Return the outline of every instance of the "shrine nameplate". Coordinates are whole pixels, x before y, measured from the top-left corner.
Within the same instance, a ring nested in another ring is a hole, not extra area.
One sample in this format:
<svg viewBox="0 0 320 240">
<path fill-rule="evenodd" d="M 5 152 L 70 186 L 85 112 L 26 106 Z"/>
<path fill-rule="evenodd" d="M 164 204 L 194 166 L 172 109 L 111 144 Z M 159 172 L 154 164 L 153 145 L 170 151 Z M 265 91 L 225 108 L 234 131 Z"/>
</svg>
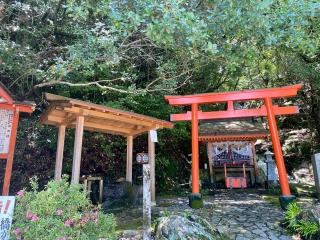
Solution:
<svg viewBox="0 0 320 240">
<path fill-rule="evenodd" d="M 13 121 L 13 115 L 14 115 L 13 111 L 4 109 L 0 109 L 0 154 L 7 154 L 9 150 L 9 146 L 11 133 Z"/>
</svg>

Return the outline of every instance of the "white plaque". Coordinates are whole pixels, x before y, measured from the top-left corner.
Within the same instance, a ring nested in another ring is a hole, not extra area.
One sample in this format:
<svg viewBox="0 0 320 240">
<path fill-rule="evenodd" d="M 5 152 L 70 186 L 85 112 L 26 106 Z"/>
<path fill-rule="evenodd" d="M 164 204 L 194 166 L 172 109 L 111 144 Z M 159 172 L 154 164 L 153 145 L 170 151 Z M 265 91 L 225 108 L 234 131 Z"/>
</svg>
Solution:
<svg viewBox="0 0 320 240">
<path fill-rule="evenodd" d="M 9 146 L 11 133 L 13 121 L 13 117 L 14 115 L 13 111 L 4 109 L 0 109 L 0 154 L 7 154 L 9 150 Z"/>
<path fill-rule="evenodd" d="M 158 142 L 157 133 L 157 131 L 155 130 L 150 130 L 151 143 L 152 142 Z"/>
<path fill-rule="evenodd" d="M 10 232 L 12 221 L 14 209 L 15 201 L 15 197 L 13 196 L 0 196 L 0 240 L 9 240 L 10 238 Z"/>
</svg>

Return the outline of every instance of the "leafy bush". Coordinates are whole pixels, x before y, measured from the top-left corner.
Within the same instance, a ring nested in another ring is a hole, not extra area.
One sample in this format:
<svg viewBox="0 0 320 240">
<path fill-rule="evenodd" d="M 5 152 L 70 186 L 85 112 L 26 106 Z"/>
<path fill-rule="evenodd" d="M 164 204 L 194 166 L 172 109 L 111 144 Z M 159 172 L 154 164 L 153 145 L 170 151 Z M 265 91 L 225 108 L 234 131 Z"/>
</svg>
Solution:
<svg viewBox="0 0 320 240">
<path fill-rule="evenodd" d="M 106 239 L 116 239 L 115 229 L 116 225 L 114 218 L 112 215 L 102 213 L 99 209 L 93 206 L 82 189 L 82 186 L 74 184 L 70 185 L 65 177 L 59 181 L 50 181 L 43 191 L 38 191 L 38 184 L 36 178 L 31 179 L 31 191 L 22 190 L 18 192 L 17 203 L 14 215 L 12 234 L 12 239 L 22 239 L 26 240 L 31 239 L 65 240 L 70 239 L 97 239 L 101 238 Z"/>
<path fill-rule="evenodd" d="M 300 234 L 304 239 L 319 239 L 320 231 L 319 225 L 318 224 L 316 220 L 308 211 L 302 211 L 300 206 L 296 203 L 291 203 L 288 207 L 288 208 L 285 214 L 285 223 L 287 228 L 292 232 Z"/>
</svg>

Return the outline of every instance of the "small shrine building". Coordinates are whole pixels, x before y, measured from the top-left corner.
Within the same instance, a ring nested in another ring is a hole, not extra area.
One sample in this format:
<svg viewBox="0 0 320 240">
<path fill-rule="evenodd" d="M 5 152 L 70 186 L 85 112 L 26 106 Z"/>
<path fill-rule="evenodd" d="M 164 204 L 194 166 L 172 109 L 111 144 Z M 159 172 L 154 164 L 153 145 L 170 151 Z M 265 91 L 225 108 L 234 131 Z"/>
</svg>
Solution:
<svg viewBox="0 0 320 240">
<path fill-rule="evenodd" d="M 238 176 L 242 174 L 244 167 L 245 171 L 244 174 L 246 177 L 246 182 L 253 186 L 256 182 L 256 178 L 258 173 L 257 168 L 257 162 L 255 146 L 255 142 L 259 139 L 264 139 L 268 137 L 268 133 L 261 121 L 251 118 L 249 119 L 221 120 L 213 121 L 204 121 L 199 124 L 199 141 L 205 143 L 207 147 L 207 153 L 210 178 L 210 182 L 213 183 L 224 181 L 224 171 L 227 170 L 230 176 Z M 231 183 L 230 188 L 235 187 Z"/>
</svg>

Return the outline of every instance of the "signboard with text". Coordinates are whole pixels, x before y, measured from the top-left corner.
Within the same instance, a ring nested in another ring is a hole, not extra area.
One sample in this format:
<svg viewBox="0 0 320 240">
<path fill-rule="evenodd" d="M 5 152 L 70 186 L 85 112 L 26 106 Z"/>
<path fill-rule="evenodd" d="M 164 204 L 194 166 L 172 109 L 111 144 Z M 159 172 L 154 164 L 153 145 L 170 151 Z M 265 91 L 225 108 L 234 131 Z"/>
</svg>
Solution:
<svg viewBox="0 0 320 240">
<path fill-rule="evenodd" d="M 8 110 L 4 109 L 0 109 L 0 154 L 7 154 L 9 150 L 9 146 L 11 133 L 13 121 L 13 115 L 14 115 L 13 111 Z"/>
<path fill-rule="evenodd" d="M 15 201 L 15 197 L 13 196 L 0 196 L 0 240 L 9 240 L 10 238 L 10 232 L 12 221 L 14 209 Z"/>
</svg>

